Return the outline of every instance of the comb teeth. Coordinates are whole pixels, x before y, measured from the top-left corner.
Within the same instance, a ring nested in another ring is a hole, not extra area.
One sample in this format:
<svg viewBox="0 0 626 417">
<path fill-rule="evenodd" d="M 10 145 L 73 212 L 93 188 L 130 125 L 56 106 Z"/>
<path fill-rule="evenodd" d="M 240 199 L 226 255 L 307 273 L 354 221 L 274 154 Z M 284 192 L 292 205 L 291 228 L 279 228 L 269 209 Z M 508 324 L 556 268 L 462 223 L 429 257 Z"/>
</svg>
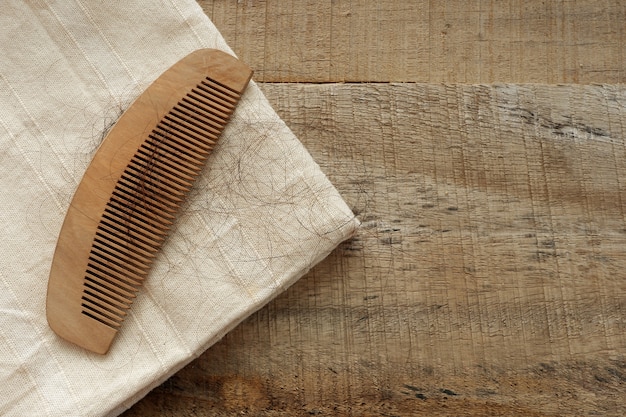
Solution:
<svg viewBox="0 0 626 417">
<path fill-rule="evenodd" d="M 50 327 L 63 338 L 94 352 L 106 353 L 128 313 L 175 219 L 177 212 L 229 120 L 253 72 L 237 59 L 220 51 L 205 49 L 190 54 L 161 75 L 124 113 L 102 143 L 74 195 L 59 236 L 50 274 L 46 311 Z"/>
<path fill-rule="evenodd" d="M 81 299 L 82 314 L 112 328 L 118 328 L 124 320 L 131 305 L 150 268 L 151 263 L 161 246 L 172 223 L 173 214 L 180 206 L 234 110 L 240 97 L 238 93 L 210 78 L 206 77 L 187 94 L 163 117 L 134 155 L 115 185 L 112 195 L 105 207 L 105 214 L 99 222 L 89 255 Z"/>
</svg>

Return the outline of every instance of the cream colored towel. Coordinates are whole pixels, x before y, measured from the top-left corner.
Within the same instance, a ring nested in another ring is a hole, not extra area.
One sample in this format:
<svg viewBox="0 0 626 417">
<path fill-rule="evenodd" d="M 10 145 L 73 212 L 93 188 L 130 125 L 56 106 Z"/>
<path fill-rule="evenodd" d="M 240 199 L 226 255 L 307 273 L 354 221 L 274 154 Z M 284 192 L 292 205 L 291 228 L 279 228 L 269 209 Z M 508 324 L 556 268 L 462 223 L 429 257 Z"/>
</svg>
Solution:
<svg viewBox="0 0 626 417">
<path fill-rule="evenodd" d="M 103 136 L 121 113 L 156 77 L 182 57 L 199 48 L 214 47 L 233 53 L 194 0 L 158 1 L 17 0 L 4 2 L 0 16 L 0 217 L 2 236 L 0 245 L 0 416 L 94 416 L 119 414 L 223 336 L 230 329 L 290 285 L 356 230 L 357 220 L 300 143 L 276 115 L 254 82 L 248 89 L 174 228 L 108 355 L 93 355 L 58 338 L 48 327 L 45 318 L 45 298 L 48 274 L 58 232 L 74 191 Z"/>
</svg>

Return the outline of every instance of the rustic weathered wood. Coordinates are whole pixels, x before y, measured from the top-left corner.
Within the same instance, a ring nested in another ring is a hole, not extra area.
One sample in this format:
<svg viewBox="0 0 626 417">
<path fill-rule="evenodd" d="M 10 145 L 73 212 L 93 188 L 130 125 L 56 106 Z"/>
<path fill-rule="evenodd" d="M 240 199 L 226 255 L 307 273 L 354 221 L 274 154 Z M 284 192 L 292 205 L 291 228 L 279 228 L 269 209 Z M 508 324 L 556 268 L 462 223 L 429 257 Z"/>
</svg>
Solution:
<svg viewBox="0 0 626 417">
<path fill-rule="evenodd" d="M 306 276 L 124 415 L 200 416 L 247 414 L 259 416 L 323 415 L 388 416 L 396 415 L 619 416 L 626 415 L 626 255 L 626 87 L 611 86 L 365 84 L 355 85 L 265 85 L 261 87 L 361 219 L 364 228 Z"/>
<path fill-rule="evenodd" d="M 626 72 L 623 64 L 626 60 L 626 3 L 619 0 L 568 0 L 564 1 L 518 0 L 501 1 L 363 0 L 248 0 L 242 1 L 220 0 L 197 0 L 241 58 L 255 69 L 257 81 L 274 82 L 332 82 L 336 81 L 383 82 L 391 81 L 484 83 L 493 82 L 538 83 L 621 83 L 626 81 Z"/>
<path fill-rule="evenodd" d="M 243 414 L 262 416 L 324 415 L 385 416 L 505 415 L 510 416 L 582 415 L 626 415 L 626 334 L 624 262 L 624 187 L 626 96 L 623 87 L 519 85 L 480 86 L 379 84 L 335 85 L 263 84 L 263 90 L 365 223 L 359 235 L 339 248 L 299 282 L 229 334 L 223 340 L 128 411 L 125 416 L 206 416 Z M 623 83 L 626 79 L 626 5 L 618 0 L 512 1 L 256 1 L 197 0 L 240 57 L 256 69 L 256 80 L 270 82 L 364 82 L 493 83 Z"/>
<path fill-rule="evenodd" d="M 239 60 L 219 50 L 203 49 L 190 54 L 166 71 L 143 93 L 121 117 L 102 143 L 79 185 L 73 198 L 60 233 L 50 273 L 46 308 L 49 325 L 59 336 L 88 350 L 102 354 L 107 352 L 167 232 L 177 210 L 228 120 L 242 92 L 250 80 L 251 70 Z"/>
</svg>

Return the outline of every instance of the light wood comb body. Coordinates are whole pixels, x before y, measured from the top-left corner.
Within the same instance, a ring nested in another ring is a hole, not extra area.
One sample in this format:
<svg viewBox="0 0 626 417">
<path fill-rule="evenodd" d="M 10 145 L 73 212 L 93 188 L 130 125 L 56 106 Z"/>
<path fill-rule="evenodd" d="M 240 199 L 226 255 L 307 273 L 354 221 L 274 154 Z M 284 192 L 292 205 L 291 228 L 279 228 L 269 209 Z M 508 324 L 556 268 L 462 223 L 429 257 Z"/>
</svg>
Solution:
<svg viewBox="0 0 626 417">
<path fill-rule="evenodd" d="M 46 308 L 48 323 L 59 336 L 88 350 L 102 354 L 107 352 L 175 217 L 176 212 L 226 124 L 252 75 L 250 68 L 233 57 L 219 50 L 203 49 L 189 55 L 167 70 L 126 110 L 101 144 L 75 192 L 59 235 L 49 278 Z"/>
</svg>

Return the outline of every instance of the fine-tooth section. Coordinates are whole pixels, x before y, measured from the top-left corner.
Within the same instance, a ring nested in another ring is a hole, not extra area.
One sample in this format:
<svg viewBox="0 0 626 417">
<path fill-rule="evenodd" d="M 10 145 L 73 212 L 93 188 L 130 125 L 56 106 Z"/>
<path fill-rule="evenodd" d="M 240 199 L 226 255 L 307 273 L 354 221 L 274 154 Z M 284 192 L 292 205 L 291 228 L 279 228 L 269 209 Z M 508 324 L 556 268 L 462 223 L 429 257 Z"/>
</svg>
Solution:
<svg viewBox="0 0 626 417">
<path fill-rule="evenodd" d="M 88 275 L 85 278 L 85 283 L 86 291 L 90 289 L 96 292 L 99 296 L 103 298 L 112 304 L 125 309 L 129 308 L 132 302 L 131 298 L 127 298 L 122 294 L 103 283 L 98 279 Z"/>
<path fill-rule="evenodd" d="M 190 142 L 192 138 L 188 133 L 171 124 L 161 123 L 153 133 L 163 138 L 164 139 L 160 145 L 165 147 L 165 150 L 169 152 L 177 152 L 178 155 L 188 160 L 190 164 L 195 164 L 198 169 L 201 166 L 205 157 L 208 156 L 209 152 L 202 149 Z"/>
<path fill-rule="evenodd" d="M 102 143 L 76 191 L 59 236 L 48 287 L 47 310 L 48 321 L 55 332 L 65 339 L 97 353 L 106 353 L 131 306 L 175 220 L 176 214 L 220 137 L 252 75 L 251 70 L 235 58 L 221 51 L 205 49 L 190 54 L 159 77 L 121 117 Z"/>
<path fill-rule="evenodd" d="M 198 135 L 202 136 L 202 142 L 206 144 L 208 149 L 210 151 L 217 140 L 217 134 L 212 129 L 211 124 L 207 121 L 199 118 L 196 113 L 188 111 L 184 106 L 177 106 L 170 112 L 172 120 L 177 121 L 192 130 Z"/>
<path fill-rule="evenodd" d="M 217 135 L 218 131 L 219 121 L 228 119 L 228 110 L 222 107 L 222 110 L 214 109 L 211 111 L 202 111 L 199 106 L 203 102 L 192 94 L 190 94 L 180 102 L 178 106 L 179 111 L 188 115 L 194 120 L 196 120 L 206 126 L 207 131 Z"/>
<path fill-rule="evenodd" d="M 171 183 L 176 185 L 182 189 L 188 190 L 192 186 L 193 178 L 181 175 L 181 173 L 176 173 L 172 171 L 172 167 L 162 160 L 157 160 L 153 159 L 147 160 L 142 153 L 138 152 L 133 158 L 134 164 L 145 164 L 151 168 L 152 175 L 165 179 Z"/>
<path fill-rule="evenodd" d="M 196 159 L 182 149 L 176 146 L 178 144 L 172 140 L 170 132 L 158 130 L 154 130 L 146 141 L 148 145 L 159 149 L 152 151 L 156 154 L 165 154 L 165 158 L 173 160 L 178 164 L 183 166 L 184 168 L 193 173 L 194 176 L 198 174 L 201 165 L 203 161 Z"/>
<path fill-rule="evenodd" d="M 138 203 L 130 200 L 123 201 L 118 194 L 114 194 L 109 202 L 111 211 L 115 210 L 121 217 L 133 215 L 142 218 L 143 221 L 152 224 L 157 224 L 166 226 L 170 226 L 174 217 L 171 213 L 168 213 L 146 205 L 145 199 Z"/>
<path fill-rule="evenodd" d="M 87 271 L 82 298 L 82 313 L 108 326 L 116 327 L 120 325 L 132 303 L 130 294 L 134 294 L 147 274 L 154 257 L 172 224 L 173 214 L 180 205 L 229 118 L 239 97 L 236 93 L 207 78 L 197 85 L 160 120 L 134 155 L 118 180 L 113 193 L 104 210 L 109 216 L 103 218 L 98 226 L 90 253 L 99 275 L 95 279 L 92 272 Z M 186 103 L 196 103 L 194 110 Z"/>
<path fill-rule="evenodd" d="M 130 303 L 134 297 L 135 299 L 136 287 L 127 283 L 123 280 L 123 274 L 120 278 L 114 271 L 105 269 L 96 262 L 89 262 L 86 273 L 86 280 L 90 279 L 103 285 L 109 285 L 112 290 L 129 299 Z"/>
</svg>

